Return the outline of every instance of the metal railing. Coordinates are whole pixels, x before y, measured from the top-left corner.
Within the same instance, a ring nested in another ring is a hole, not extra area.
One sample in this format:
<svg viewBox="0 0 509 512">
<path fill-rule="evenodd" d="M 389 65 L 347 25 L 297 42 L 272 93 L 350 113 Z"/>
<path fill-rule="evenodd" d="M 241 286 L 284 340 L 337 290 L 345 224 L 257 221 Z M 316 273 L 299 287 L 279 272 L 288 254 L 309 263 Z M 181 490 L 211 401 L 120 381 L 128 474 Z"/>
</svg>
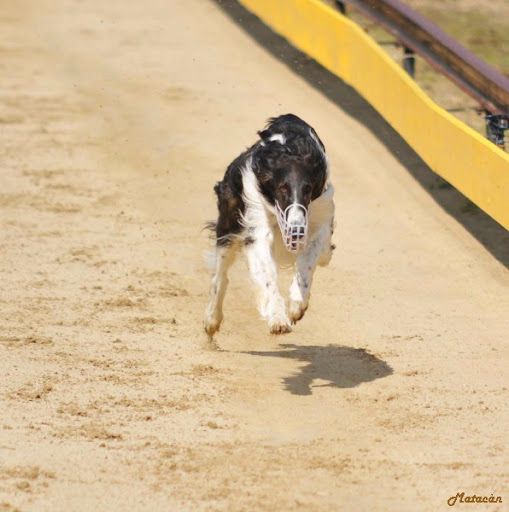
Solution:
<svg viewBox="0 0 509 512">
<path fill-rule="evenodd" d="M 439 72 L 448 78 L 478 103 L 481 110 L 485 112 L 487 138 L 500 147 L 505 148 L 504 132 L 509 129 L 509 78 L 480 59 L 434 24 L 398 0 L 335 0 L 339 11 L 346 15 L 346 5 L 352 6 L 368 18 L 380 25 L 397 39 L 404 48 L 403 68 L 413 77 L 415 72 L 415 54 L 420 56 Z"/>
</svg>

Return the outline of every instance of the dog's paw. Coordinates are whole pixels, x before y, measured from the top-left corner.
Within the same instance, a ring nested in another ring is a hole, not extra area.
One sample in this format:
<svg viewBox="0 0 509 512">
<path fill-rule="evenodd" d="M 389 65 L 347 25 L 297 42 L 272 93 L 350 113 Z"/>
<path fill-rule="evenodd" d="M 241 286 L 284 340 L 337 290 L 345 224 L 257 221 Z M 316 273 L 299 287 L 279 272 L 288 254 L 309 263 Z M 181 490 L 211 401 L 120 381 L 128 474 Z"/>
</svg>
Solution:
<svg viewBox="0 0 509 512">
<path fill-rule="evenodd" d="M 222 320 L 222 318 L 217 318 L 206 316 L 205 320 L 204 321 L 204 329 L 209 339 L 213 339 L 212 338 L 217 331 L 219 331 Z"/>
<path fill-rule="evenodd" d="M 325 251 L 320 257 L 318 261 L 318 266 L 323 267 L 328 266 L 332 258 L 333 254 L 333 252 L 336 248 L 335 244 L 331 244 L 328 250 Z"/>
<path fill-rule="evenodd" d="M 287 314 L 283 299 L 281 298 L 280 302 L 276 305 L 279 306 L 274 308 L 270 311 L 270 314 L 266 316 L 271 334 L 283 334 L 291 332 L 291 326 L 290 321 Z"/>
<path fill-rule="evenodd" d="M 308 305 L 302 302 L 298 301 L 291 301 L 289 308 L 289 316 L 292 324 L 296 324 L 300 320 L 301 320 L 305 313 L 308 307 Z"/>
<path fill-rule="evenodd" d="M 279 335 L 282 334 L 290 333 L 292 330 L 290 323 L 289 322 L 282 323 L 278 322 L 274 323 L 269 324 L 271 334 Z"/>
</svg>

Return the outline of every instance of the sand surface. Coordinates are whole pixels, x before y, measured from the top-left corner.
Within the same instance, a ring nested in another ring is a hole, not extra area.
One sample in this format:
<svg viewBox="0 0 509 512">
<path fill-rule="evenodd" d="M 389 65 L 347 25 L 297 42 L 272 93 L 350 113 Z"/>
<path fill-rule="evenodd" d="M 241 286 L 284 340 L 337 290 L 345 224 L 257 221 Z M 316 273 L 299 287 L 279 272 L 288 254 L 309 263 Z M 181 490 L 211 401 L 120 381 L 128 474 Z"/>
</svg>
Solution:
<svg viewBox="0 0 509 512">
<path fill-rule="evenodd" d="M 446 214 L 372 133 L 259 46 L 214 3 L 204 0 L 87 1 L 65 0 L 0 1 L 0 273 L 0 511 L 293 511 L 449 511 L 446 500 L 458 492 L 502 495 L 507 502 L 507 341 L 509 322 L 509 271 L 454 219 Z M 255 311 L 253 294 L 242 259 L 233 269 L 217 351 L 208 346 L 200 325 L 208 294 L 209 271 L 203 260 L 210 243 L 200 227 L 216 214 L 212 187 L 231 159 L 250 143 L 268 116 L 293 111 L 315 126 L 328 149 L 337 191 L 337 249 L 329 267 L 317 271 L 309 312 L 290 335 L 272 337 Z M 503 510 L 504 505 L 472 505 L 477 510 Z"/>
</svg>

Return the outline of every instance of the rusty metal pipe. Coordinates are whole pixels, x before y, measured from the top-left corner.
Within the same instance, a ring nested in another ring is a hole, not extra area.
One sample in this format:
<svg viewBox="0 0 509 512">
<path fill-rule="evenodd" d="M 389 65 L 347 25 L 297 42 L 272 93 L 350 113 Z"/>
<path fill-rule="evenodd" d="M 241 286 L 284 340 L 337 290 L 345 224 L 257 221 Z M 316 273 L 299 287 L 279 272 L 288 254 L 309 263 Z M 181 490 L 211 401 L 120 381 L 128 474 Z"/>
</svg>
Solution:
<svg viewBox="0 0 509 512">
<path fill-rule="evenodd" d="M 483 61 L 434 24 L 403 3 L 398 0 L 343 0 L 357 9 L 366 16 L 379 24 L 392 34 L 405 46 L 409 48 L 426 60 L 430 65 L 446 76 L 480 104 L 485 109 L 494 114 L 509 116 L 509 79 L 501 73 Z"/>
</svg>

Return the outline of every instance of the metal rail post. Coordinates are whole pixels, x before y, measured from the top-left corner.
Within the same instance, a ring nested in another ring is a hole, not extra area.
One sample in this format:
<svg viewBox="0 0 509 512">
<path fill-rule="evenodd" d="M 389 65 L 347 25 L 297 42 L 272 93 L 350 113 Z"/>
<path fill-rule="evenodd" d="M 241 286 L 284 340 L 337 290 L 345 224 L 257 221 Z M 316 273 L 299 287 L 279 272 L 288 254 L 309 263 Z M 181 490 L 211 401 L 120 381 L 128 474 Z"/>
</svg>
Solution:
<svg viewBox="0 0 509 512">
<path fill-rule="evenodd" d="M 403 67 L 408 74 L 413 78 L 415 77 L 415 55 L 414 51 L 410 48 L 406 46 L 404 48 Z"/>
</svg>

